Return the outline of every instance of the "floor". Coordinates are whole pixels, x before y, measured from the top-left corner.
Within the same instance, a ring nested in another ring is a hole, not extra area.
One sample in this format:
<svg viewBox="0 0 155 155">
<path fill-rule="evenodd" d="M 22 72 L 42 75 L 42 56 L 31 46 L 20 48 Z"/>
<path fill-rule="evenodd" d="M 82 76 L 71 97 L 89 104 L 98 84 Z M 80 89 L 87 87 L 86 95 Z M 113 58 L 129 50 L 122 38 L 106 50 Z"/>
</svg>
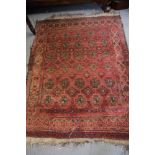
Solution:
<svg viewBox="0 0 155 155">
<path fill-rule="evenodd" d="M 75 146 L 76 145 L 70 144 L 65 146 L 61 146 L 41 145 L 42 144 L 27 145 L 27 155 L 77 155 L 128 155 L 129 153 L 125 146 L 121 145 L 114 145 L 101 142 L 97 142 L 99 143 L 88 143 Z M 75 15 L 79 14 L 83 15 L 89 15 L 102 12 L 101 8 L 97 4 L 92 4 L 75 5 L 67 6 L 60 6 L 52 8 L 52 11 L 44 13 L 37 14 L 33 14 L 29 15 L 29 17 L 33 25 L 35 25 L 36 20 L 41 20 L 47 18 L 51 16 L 70 15 Z M 128 29 L 129 21 L 129 11 L 127 8 L 126 10 L 116 11 L 118 14 L 119 12 L 122 19 L 127 44 L 129 44 L 129 27 Z M 28 65 L 28 61 L 29 63 L 30 50 L 33 42 L 34 36 L 30 31 L 28 27 L 26 27 L 26 61 Z"/>
</svg>

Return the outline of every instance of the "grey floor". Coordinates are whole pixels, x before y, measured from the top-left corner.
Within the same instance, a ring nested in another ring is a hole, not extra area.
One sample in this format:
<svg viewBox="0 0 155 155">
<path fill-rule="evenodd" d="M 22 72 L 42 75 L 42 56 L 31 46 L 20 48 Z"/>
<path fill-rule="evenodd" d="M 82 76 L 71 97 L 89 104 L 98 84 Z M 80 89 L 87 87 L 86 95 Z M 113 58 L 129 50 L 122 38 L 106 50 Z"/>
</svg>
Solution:
<svg viewBox="0 0 155 155">
<path fill-rule="evenodd" d="M 42 144 L 27 145 L 27 155 L 128 155 L 129 153 L 125 146 L 121 145 L 114 145 L 101 142 L 99 143 L 100 142 L 96 143 L 89 143 L 83 144 L 76 146 L 72 144 L 66 145 L 67 146 L 62 146 L 40 145 Z M 79 14 L 83 15 L 89 15 L 102 12 L 101 7 L 96 4 L 85 4 L 83 5 L 63 6 L 52 8 L 52 10 L 49 14 L 49 12 L 29 15 L 30 20 L 31 20 L 33 25 L 35 25 L 36 20 L 41 20 L 47 18 L 51 16 L 68 15 L 75 15 Z M 117 11 L 117 13 L 120 13 L 120 17 L 121 16 L 125 34 L 127 43 L 128 45 L 129 31 L 128 27 L 129 23 L 129 10 L 127 9 L 125 10 Z M 26 27 L 26 59 L 27 65 L 29 61 L 30 51 L 33 42 L 34 36 L 30 31 L 28 27 Z"/>
</svg>

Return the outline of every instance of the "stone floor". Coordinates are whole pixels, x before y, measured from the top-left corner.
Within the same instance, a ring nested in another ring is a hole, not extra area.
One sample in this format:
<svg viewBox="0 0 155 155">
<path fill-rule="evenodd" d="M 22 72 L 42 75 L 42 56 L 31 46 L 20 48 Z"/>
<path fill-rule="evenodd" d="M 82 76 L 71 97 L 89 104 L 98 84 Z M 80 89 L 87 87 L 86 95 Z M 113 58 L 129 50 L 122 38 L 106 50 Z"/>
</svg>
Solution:
<svg viewBox="0 0 155 155">
<path fill-rule="evenodd" d="M 99 143 L 89 143 L 83 144 L 76 146 L 72 144 L 64 146 L 57 146 L 45 145 L 37 144 L 29 146 L 28 144 L 27 149 L 27 155 L 128 155 L 128 151 L 125 146 L 121 145 L 114 145 L 101 142 Z M 38 14 L 33 14 L 29 15 L 30 20 L 31 20 L 33 25 L 35 25 L 36 21 L 44 19 L 54 15 L 56 16 L 63 15 L 78 15 L 76 14 L 85 15 L 90 15 L 103 12 L 100 7 L 96 4 L 84 4 L 82 5 L 61 6 L 60 6 L 52 8 L 49 12 L 42 13 Z M 127 9 L 125 10 L 117 11 L 115 12 L 120 13 L 123 25 L 127 43 L 128 45 L 129 29 L 128 31 L 129 19 L 129 10 Z M 34 36 L 30 31 L 28 27 L 26 27 L 26 59 L 27 65 L 29 61 L 30 51 L 33 42 Z"/>
</svg>

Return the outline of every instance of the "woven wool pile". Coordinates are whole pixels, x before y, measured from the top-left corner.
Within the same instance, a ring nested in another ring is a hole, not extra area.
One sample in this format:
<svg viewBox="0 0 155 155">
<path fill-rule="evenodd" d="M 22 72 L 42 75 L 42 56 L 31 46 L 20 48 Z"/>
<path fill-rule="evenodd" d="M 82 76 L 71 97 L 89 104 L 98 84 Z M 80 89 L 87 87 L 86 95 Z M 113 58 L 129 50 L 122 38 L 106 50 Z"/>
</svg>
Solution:
<svg viewBox="0 0 155 155">
<path fill-rule="evenodd" d="M 31 53 L 28 73 L 27 86 L 27 137 L 51 138 L 68 139 L 76 139 L 83 138 L 92 139 L 127 140 L 128 138 L 128 52 L 120 16 L 98 16 L 94 17 L 82 17 L 67 19 L 50 19 L 37 22 L 36 29 L 36 34 Z"/>
</svg>

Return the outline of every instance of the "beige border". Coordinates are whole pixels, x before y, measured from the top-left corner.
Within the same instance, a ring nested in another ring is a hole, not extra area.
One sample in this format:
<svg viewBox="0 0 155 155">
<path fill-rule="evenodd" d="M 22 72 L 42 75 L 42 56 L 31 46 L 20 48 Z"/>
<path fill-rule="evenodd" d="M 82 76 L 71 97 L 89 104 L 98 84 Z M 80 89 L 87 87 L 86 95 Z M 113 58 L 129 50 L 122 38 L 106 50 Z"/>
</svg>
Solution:
<svg viewBox="0 0 155 155">
<path fill-rule="evenodd" d="M 55 145 L 62 144 L 60 145 L 68 144 L 72 143 L 77 144 L 89 143 L 96 142 L 102 142 L 114 144 L 121 145 L 129 145 L 129 141 L 127 140 L 115 140 L 100 138 L 77 138 L 65 139 L 49 138 L 39 138 L 27 137 L 26 139 L 26 143 L 30 145 L 35 144 L 50 144 Z"/>
</svg>

